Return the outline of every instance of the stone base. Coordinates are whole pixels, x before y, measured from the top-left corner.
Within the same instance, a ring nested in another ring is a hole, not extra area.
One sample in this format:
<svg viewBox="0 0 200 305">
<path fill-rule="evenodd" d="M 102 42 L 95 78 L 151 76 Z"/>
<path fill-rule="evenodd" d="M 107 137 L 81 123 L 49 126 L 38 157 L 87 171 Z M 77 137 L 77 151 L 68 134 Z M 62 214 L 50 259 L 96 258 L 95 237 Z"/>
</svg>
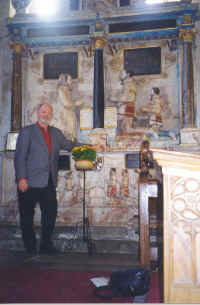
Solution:
<svg viewBox="0 0 200 305">
<path fill-rule="evenodd" d="M 53 237 L 53 241 L 60 253 L 71 253 L 108 254 L 131 254 L 133 259 L 133 264 L 139 264 L 139 242 L 135 240 L 131 240 L 130 233 L 127 228 L 117 227 L 94 227 L 90 228 L 90 241 L 92 244 L 92 252 L 89 251 L 87 242 L 83 240 L 82 231 L 80 227 L 77 230 L 77 227 L 71 227 L 57 226 L 54 233 Z M 5 224 L 0 224 L 0 252 L 14 251 L 12 252 L 20 251 L 24 251 L 24 248 L 22 240 L 21 231 L 18 225 Z M 156 252 L 158 249 L 158 244 L 162 243 L 161 239 L 156 241 L 150 239 L 151 241 L 151 252 L 156 248 Z M 40 236 L 40 226 L 36 226 L 35 230 L 38 243 L 37 243 L 39 248 Z M 153 232 L 150 233 L 154 236 Z M 138 235 L 135 233 L 135 237 Z M 154 259 L 151 253 L 152 259 Z"/>
<path fill-rule="evenodd" d="M 184 145 L 198 145 L 199 147 L 200 143 L 200 129 L 196 128 L 185 128 L 180 131 L 181 140 L 181 144 Z"/>
<path fill-rule="evenodd" d="M 138 261 L 138 242 L 133 240 L 128 239 L 127 232 L 127 228 L 111 227 L 106 228 L 104 227 L 92 227 L 90 231 L 90 237 L 92 242 L 94 246 L 94 253 L 106 253 L 129 254 L 133 254 L 133 260 Z M 83 241 L 82 234 L 82 227 L 77 228 L 73 227 L 66 227 L 56 226 L 55 232 L 53 236 L 53 240 L 56 246 L 60 252 L 87 252 L 88 250 L 86 241 Z M 0 226 L 0 251 L 4 250 L 23 251 L 24 249 L 21 234 L 20 226 L 7 224 Z M 38 242 L 39 247 L 40 235 L 40 227 L 36 225 L 35 229 L 36 235 Z"/>
</svg>

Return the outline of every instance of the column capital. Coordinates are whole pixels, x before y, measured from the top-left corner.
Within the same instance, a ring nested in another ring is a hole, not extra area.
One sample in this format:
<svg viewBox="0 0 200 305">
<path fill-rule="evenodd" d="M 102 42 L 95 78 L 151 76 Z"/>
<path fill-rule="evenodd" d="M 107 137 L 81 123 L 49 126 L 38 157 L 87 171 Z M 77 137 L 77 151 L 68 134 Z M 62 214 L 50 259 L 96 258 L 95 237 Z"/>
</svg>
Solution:
<svg viewBox="0 0 200 305">
<path fill-rule="evenodd" d="M 196 30 L 192 28 L 193 29 L 186 28 L 188 29 L 180 29 L 179 34 L 180 41 L 181 40 L 185 42 L 192 42 L 195 38 L 197 30 L 196 32 Z"/>
<path fill-rule="evenodd" d="M 23 43 L 19 41 L 20 42 L 9 42 L 9 45 L 11 49 L 12 49 L 15 54 L 21 54 L 26 51 L 26 47 Z"/>
<path fill-rule="evenodd" d="M 102 37 L 95 37 L 93 40 L 93 44 L 95 49 L 103 49 L 106 43 L 107 43 L 107 39 L 105 37 L 101 36 Z"/>
</svg>

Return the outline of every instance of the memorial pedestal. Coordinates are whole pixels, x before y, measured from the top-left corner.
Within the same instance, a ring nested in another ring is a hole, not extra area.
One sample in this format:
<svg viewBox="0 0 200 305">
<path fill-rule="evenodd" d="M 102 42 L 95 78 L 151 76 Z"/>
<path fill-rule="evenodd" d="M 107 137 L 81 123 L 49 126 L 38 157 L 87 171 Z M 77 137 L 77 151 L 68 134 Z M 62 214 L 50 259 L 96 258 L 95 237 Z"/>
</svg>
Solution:
<svg viewBox="0 0 200 305">
<path fill-rule="evenodd" d="M 173 151 L 159 150 L 153 150 L 153 157 L 162 168 L 163 176 L 164 202 L 164 212 L 163 216 L 164 224 L 164 234 L 163 238 L 164 248 L 164 303 L 200 303 L 200 260 L 199 256 L 200 250 L 200 165 L 200 154 Z"/>
</svg>

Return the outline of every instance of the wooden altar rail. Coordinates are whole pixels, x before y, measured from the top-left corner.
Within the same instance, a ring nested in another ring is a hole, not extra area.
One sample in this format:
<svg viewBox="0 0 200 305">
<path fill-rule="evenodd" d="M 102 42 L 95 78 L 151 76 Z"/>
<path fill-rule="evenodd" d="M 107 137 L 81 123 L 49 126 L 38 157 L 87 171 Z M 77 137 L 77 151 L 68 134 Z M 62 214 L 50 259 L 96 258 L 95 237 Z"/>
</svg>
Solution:
<svg viewBox="0 0 200 305">
<path fill-rule="evenodd" d="M 150 253 L 150 233 L 149 212 L 149 198 L 152 197 L 157 197 L 158 195 L 158 186 L 156 181 L 150 181 L 146 182 L 139 182 L 139 224 L 140 222 L 139 229 L 139 234 L 140 238 L 139 242 L 140 248 L 140 265 L 144 268 L 150 269 L 151 254 Z"/>
</svg>

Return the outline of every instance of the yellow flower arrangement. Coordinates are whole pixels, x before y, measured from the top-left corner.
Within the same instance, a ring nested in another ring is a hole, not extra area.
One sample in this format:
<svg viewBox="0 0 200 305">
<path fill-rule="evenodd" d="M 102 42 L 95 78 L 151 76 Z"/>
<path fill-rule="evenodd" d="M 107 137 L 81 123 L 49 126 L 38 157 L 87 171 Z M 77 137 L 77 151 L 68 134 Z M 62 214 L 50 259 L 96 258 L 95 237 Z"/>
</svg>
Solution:
<svg viewBox="0 0 200 305">
<path fill-rule="evenodd" d="M 72 156 L 75 161 L 79 160 L 83 160 L 83 159 L 92 161 L 93 163 L 96 159 L 96 151 L 91 147 L 87 145 L 84 145 L 80 146 L 75 146 L 72 150 Z"/>
</svg>

